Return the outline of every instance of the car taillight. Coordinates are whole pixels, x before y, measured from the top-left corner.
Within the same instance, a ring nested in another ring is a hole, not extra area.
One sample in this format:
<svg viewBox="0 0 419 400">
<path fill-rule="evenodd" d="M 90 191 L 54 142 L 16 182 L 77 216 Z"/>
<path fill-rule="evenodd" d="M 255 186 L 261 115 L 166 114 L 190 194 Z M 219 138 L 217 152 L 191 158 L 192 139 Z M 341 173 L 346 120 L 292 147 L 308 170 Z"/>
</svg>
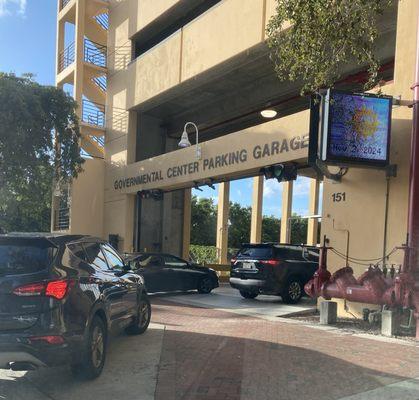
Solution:
<svg viewBox="0 0 419 400">
<path fill-rule="evenodd" d="M 46 287 L 45 295 L 49 297 L 53 297 L 59 300 L 63 299 L 67 293 L 67 291 L 69 287 L 69 281 L 65 280 L 60 280 L 58 281 L 54 281 L 48 282 L 47 286 Z"/>
<path fill-rule="evenodd" d="M 70 286 L 70 281 L 66 280 L 59 280 L 55 281 L 36 283 L 26 285 L 18 287 L 13 290 L 13 293 L 18 296 L 44 296 L 51 297 L 55 298 L 59 300 L 63 299 L 66 295 Z"/>
<path fill-rule="evenodd" d="M 18 287 L 13 290 L 13 293 L 18 296 L 40 296 L 44 294 L 46 283 L 32 283 L 34 284 L 30 284 Z"/>
<path fill-rule="evenodd" d="M 280 265 L 280 261 L 278 260 L 270 259 L 272 260 L 260 260 L 259 262 L 263 264 L 267 264 L 269 265 L 276 266 Z"/>
<path fill-rule="evenodd" d="M 47 336 L 31 337 L 30 336 L 29 341 L 33 343 L 34 342 L 44 342 L 50 344 L 54 344 L 58 345 L 66 343 L 65 342 L 64 338 L 61 336 L 53 336 L 49 335 L 51 336 Z"/>
</svg>

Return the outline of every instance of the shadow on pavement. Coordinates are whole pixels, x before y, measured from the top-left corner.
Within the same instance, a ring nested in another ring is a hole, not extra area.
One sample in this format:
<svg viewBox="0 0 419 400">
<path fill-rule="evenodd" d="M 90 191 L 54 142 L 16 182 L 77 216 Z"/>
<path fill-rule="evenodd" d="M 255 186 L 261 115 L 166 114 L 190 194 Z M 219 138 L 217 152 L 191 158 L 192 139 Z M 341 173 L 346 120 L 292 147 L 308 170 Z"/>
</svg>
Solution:
<svg viewBox="0 0 419 400">
<path fill-rule="evenodd" d="M 231 314 L 212 310 L 186 309 L 182 304 L 171 307 L 157 305 L 155 309 L 154 324 L 144 335 L 136 337 L 121 336 L 111 341 L 106 365 L 101 377 L 89 383 L 73 379 L 67 368 L 45 369 L 27 373 L 0 372 L 0 399 L 15 400 L 77 400 L 81 399 L 122 400 L 138 399 L 179 400 L 335 400 L 382 387 L 411 378 L 419 376 L 419 355 L 417 349 L 358 339 L 334 336 L 326 333 L 250 318 L 243 320 Z M 408 392 L 402 387 L 385 388 L 387 395 L 378 397 L 365 396 L 349 400 L 384 399 L 410 400 L 419 398 L 419 380 Z M 222 313 L 230 315 L 230 321 L 220 318 Z M 156 324 L 169 324 L 166 330 Z M 214 319 L 217 313 L 219 320 Z"/>
<path fill-rule="evenodd" d="M 166 331 L 163 344 L 156 396 L 157 400 L 187 399 L 248 400 L 335 400 L 355 394 L 361 393 L 400 381 L 408 379 L 410 374 L 403 375 L 388 373 L 378 370 L 366 368 L 323 353 L 298 347 L 263 341 L 218 335 L 209 335 L 179 331 Z M 384 398 L 399 400 L 414 399 L 419 398 L 419 380 L 413 392 L 406 393 L 403 389 L 392 389 L 391 397 Z M 419 364 L 415 371 L 409 371 L 419 376 Z M 366 394 L 364 399 L 371 399 L 370 394 Z"/>
<path fill-rule="evenodd" d="M 15 400 L 49 400 L 53 399 L 64 400 L 98 399 L 102 400 L 133 399 L 141 399 L 148 400 L 154 399 L 155 387 L 164 331 L 162 327 L 153 326 L 142 336 L 127 336 L 123 335 L 113 338 L 109 342 L 107 359 L 102 375 L 95 381 L 85 381 L 73 378 L 68 367 L 46 368 L 31 372 L 24 372 L 0 371 L 0 399 Z"/>
</svg>

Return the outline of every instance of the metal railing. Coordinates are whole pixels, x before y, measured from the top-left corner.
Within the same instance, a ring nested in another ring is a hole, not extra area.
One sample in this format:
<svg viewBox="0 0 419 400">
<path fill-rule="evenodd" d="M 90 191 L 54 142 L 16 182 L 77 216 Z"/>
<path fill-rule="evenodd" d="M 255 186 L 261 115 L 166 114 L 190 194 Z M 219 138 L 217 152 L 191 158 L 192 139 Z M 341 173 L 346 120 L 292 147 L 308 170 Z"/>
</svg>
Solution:
<svg viewBox="0 0 419 400">
<path fill-rule="evenodd" d="M 75 43 L 73 42 L 63 50 L 59 53 L 58 66 L 58 72 L 61 72 L 75 61 Z"/>
<path fill-rule="evenodd" d="M 95 65 L 101 67 L 106 68 L 107 64 L 107 47 L 94 42 L 88 39 L 84 39 L 84 61 Z"/>
<path fill-rule="evenodd" d="M 61 9 L 64 9 L 65 7 L 71 0 L 61 0 Z"/>
<path fill-rule="evenodd" d="M 96 21 L 104 30 L 108 30 L 109 28 L 109 15 L 106 13 L 102 13 L 104 14 L 100 14 L 94 17 Z"/>
<path fill-rule="evenodd" d="M 104 74 L 103 76 L 93 78 L 92 80 L 94 84 L 95 84 L 104 92 L 106 92 L 107 86 L 107 78 Z"/>
<path fill-rule="evenodd" d="M 105 106 L 101 104 L 95 103 L 87 99 L 83 99 L 82 106 L 82 121 L 91 125 L 99 127 L 105 127 Z"/>
<path fill-rule="evenodd" d="M 70 225 L 70 209 L 68 208 L 62 208 L 55 211 L 54 222 L 54 230 L 59 231 L 68 230 Z"/>
<path fill-rule="evenodd" d="M 90 136 L 93 141 L 97 143 L 96 144 L 100 147 L 103 148 L 105 144 L 105 140 L 104 136 L 92 136 L 94 135 Z"/>
</svg>

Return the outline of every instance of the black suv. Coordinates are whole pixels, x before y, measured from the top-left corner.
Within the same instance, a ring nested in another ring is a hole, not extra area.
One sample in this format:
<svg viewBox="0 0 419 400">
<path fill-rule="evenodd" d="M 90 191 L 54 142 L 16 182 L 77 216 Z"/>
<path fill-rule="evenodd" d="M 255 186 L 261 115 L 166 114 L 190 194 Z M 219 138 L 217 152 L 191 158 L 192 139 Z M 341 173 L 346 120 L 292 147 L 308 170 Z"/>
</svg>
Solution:
<svg viewBox="0 0 419 400">
<path fill-rule="evenodd" d="M 254 298 L 259 294 L 280 295 L 285 303 L 294 304 L 299 302 L 304 292 L 303 286 L 309 281 L 318 267 L 319 255 L 319 251 L 317 247 L 295 245 L 277 244 L 247 244 L 242 246 L 236 257 L 231 260 L 230 285 L 234 288 L 239 290 L 241 295 L 245 298 Z"/>
<path fill-rule="evenodd" d="M 90 380 L 99 376 L 104 366 L 108 333 L 125 329 L 128 334 L 144 333 L 150 323 L 151 309 L 142 277 L 129 271 L 119 255 L 107 242 L 89 236 L 73 235 L 10 234 L 0 236 L 0 369 L 29 370 L 44 366 L 70 364 L 74 373 Z"/>
</svg>

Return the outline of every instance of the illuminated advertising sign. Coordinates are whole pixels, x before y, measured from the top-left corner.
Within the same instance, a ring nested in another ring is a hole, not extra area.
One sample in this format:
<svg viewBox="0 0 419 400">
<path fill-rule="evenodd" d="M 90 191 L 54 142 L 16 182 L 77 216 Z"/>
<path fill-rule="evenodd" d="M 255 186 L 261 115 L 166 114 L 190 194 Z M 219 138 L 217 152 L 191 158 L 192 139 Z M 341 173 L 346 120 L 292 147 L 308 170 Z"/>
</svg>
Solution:
<svg viewBox="0 0 419 400">
<path fill-rule="evenodd" d="M 387 96 L 379 96 L 367 94 L 357 94 L 344 92 L 336 90 L 329 90 L 323 103 L 322 114 L 323 127 L 321 157 L 324 162 L 331 164 L 345 164 L 352 165 L 360 164 L 366 166 L 386 166 L 389 162 L 389 154 L 391 123 L 392 98 Z"/>
</svg>

